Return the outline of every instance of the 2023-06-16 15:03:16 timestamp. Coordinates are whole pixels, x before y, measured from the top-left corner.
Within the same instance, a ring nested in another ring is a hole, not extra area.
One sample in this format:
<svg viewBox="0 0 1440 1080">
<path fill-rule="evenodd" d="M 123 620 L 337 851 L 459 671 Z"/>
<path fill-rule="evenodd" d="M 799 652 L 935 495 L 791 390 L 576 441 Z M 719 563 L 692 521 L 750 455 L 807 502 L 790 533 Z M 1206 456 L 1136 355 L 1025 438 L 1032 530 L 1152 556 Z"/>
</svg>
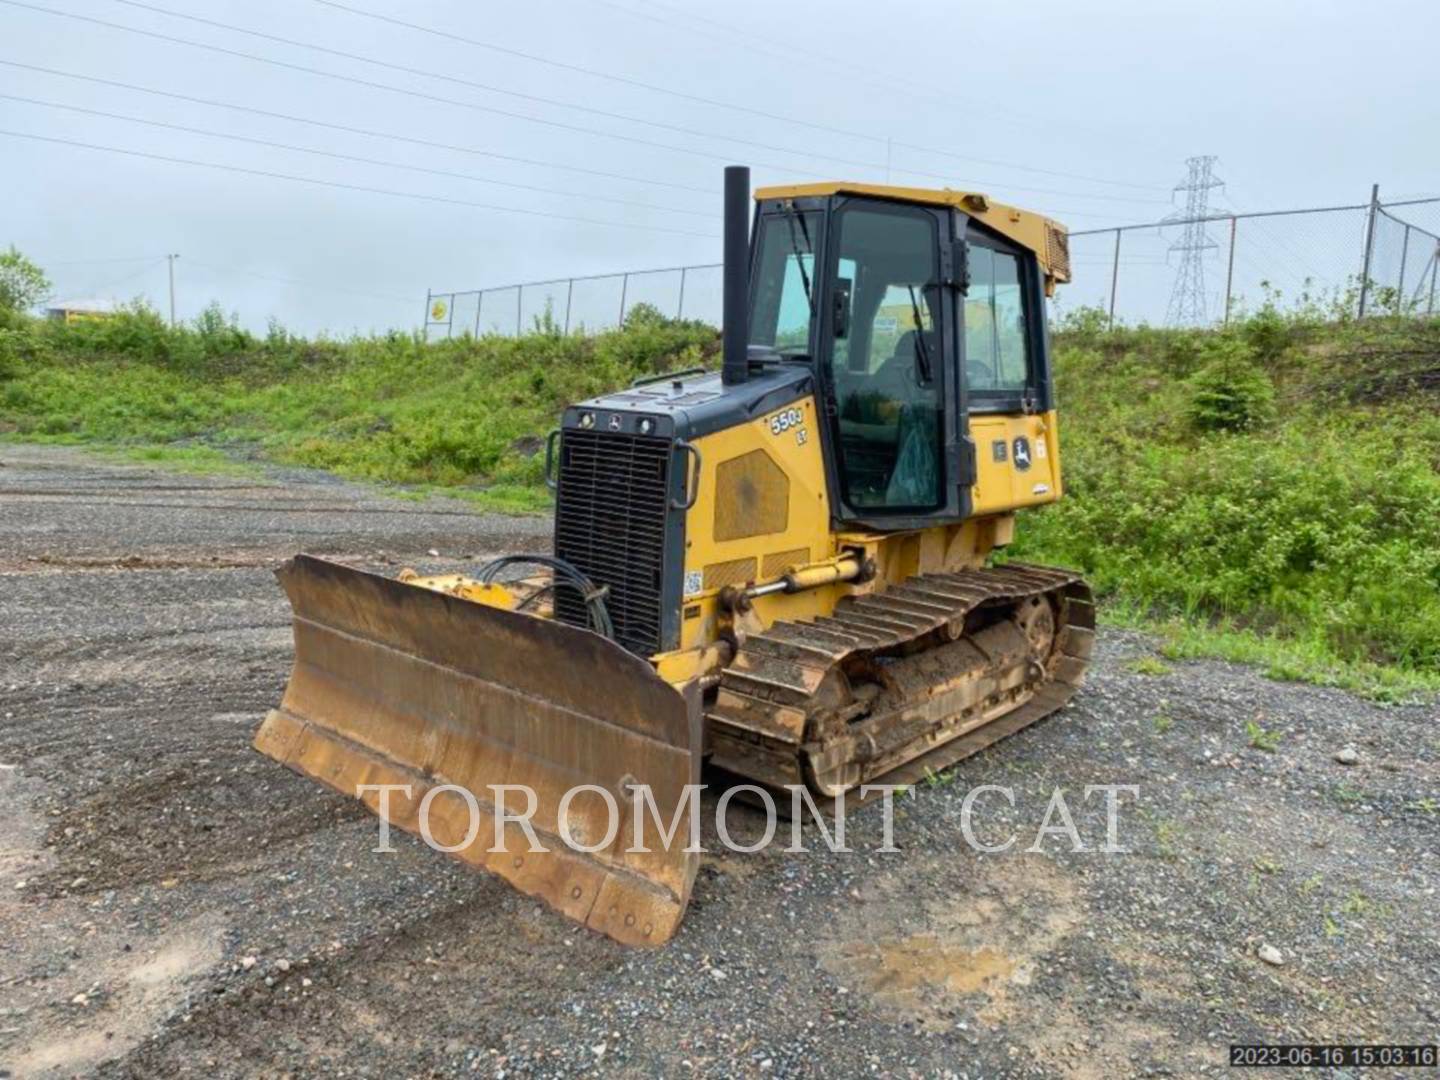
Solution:
<svg viewBox="0 0 1440 1080">
<path fill-rule="evenodd" d="M 1252 1044 L 1231 1044 L 1229 1048 L 1229 1065 L 1237 1067 L 1301 1067 L 1435 1068 L 1440 1064 L 1440 1048 L 1433 1044 L 1292 1044 L 1274 1045 Z"/>
</svg>

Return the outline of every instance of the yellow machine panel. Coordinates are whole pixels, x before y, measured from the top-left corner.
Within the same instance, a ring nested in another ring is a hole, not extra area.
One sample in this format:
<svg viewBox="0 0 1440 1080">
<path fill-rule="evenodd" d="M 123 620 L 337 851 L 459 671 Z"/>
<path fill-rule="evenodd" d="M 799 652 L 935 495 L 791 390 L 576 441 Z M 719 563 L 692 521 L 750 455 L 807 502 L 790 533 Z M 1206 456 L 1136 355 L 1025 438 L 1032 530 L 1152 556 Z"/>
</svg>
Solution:
<svg viewBox="0 0 1440 1080">
<path fill-rule="evenodd" d="M 1062 493 L 1057 419 L 1054 411 L 1041 415 L 971 416 L 970 431 L 976 448 L 977 480 L 973 495 L 973 513 L 983 515 L 1057 501 Z"/>
<path fill-rule="evenodd" d="M 760 448 L 721 462 L 716 469 L 716 499 L 713 534 L 716 540 L 734 540 L 785 532 L 788 525 L 789 507 L 789 481 L 786 473 L 767 449 Z"/>
<path fill-rule="evenodd" d="M 684 569 L 684 606 L 681 635 L 682 651 L 714 640 L 717 595 L 725 585 L 743 586 L 783 572 L 791 566 L 829 558 L 833 552 L 829 508 L 815 398 L 806 397 L 779 410 L 695 441 L 703 462 L 697 501 L 687 515 Z M 796 617 L 815 610 L 816 595 L 809 593 L 766 598 L 787 613 L 776 617 Z"/>
</svg>

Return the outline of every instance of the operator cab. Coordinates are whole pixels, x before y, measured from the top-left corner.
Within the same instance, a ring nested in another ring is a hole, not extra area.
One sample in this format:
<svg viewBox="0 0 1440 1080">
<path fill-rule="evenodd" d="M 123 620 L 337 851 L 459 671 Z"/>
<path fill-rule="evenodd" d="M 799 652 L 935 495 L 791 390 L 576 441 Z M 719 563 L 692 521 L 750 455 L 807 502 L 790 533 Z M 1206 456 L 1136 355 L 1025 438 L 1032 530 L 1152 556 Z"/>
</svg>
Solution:
<svg viewBox="0 0 1440 1080">
<path fill-rule="evenodd" d="M 840 520 L 889 529 L 968 517 L 976 467 L 967 418 L 974 413 L 1022 414 L 1049 411 L 1052 397 L 1043 300 L 1054 280 L 1068 280 L 1068 268 L 1052 255 L 1064 252 L 1064 231 L 1043 217 L 996 206 L 979 196 L 863 186 L 811 185 L 760 191 L 752 249 L 750 327 L 751 350 L 813 367 L 826 423 L 823 427 L 832 504 Z M 1026 242 L 1032 233 L 1052 258 L 1044 265 Z"/>
</svg>

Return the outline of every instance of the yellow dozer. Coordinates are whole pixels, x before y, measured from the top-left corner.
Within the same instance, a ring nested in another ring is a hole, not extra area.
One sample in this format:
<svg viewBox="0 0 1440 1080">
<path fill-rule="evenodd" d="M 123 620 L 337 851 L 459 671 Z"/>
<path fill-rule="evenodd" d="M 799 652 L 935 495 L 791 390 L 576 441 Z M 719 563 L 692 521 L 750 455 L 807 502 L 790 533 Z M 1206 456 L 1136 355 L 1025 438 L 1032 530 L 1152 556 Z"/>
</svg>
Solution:
<svg viewBox="0 0 1440 1080">
<path fill-rule="evenodd" d="M 657 945 L 672 937 L 684 913 L 700 858 L 689 841 L 701 773 L 775 792 L 787 806 L 798 784 L 822 810 L 863 786 L 912 783 L 1055 711 L 1074 693 L 1090 658 L 1095 617 L 1089 588 L 1073 572 L 1012 563 L 987 568 L 990 554 L 1012 540 L 1016 510 L 1058 500 L 1062 469 L 1043 299 L 1070 276 L 1066 232 L 1054 221 L 974 194 L 834 182 L 758 190 L 752 211 L 748 169 L 725 170 L 723 370 L 679 372 L 569 407 L 547 446 L 547 470 L 556 494 L 553 556 L 505 558 L 471 575 L 382 577 L 301 554 L 278 572 L 294 611 L 295 667 L 283 700 L 256 735 L 260 751 L 369 805 L 384 817 L 624 943 Z M 642 816 L 673 831 L 638 845 L 632 827 Z"/>
</svg>

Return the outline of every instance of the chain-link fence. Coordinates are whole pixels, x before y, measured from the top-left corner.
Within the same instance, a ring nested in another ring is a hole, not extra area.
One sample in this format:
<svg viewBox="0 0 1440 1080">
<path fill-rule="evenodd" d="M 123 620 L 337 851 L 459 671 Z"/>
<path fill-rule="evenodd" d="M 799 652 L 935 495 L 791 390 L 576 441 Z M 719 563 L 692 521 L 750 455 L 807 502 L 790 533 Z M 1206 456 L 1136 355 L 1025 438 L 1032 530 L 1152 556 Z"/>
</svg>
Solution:
<svg viewBox="0 0 1440 1080">
<path fill-rule="evenodd" d="M 1440 272 L 1440 199 L 1391 203 L 1376 209 L 1369 280 L 1366 298 L 1368 310 L 1431 316 L 1437 314 L 1437 276 Z"/>
<path fill-rule="evenodd" d="M 480 290 L 446 293 L 432 292 L 427 295 L 425 331 L 427 338 L 493 334 L 514 335 L 550 325 L 567 333 L 618 327 L 638 305 L 648 305 L 670 317 L 700 320 L 719 327 L 722 307 L 722 267 L 718 263 L 523 283 Z"/>
<path fill-rule="evenodd" d="M 1437 255 L 1440 251 L 1440 198 L 1381 203 L 1376 196 L 1369 203 L 1298 210 L 1217 215 L 1070 233 L 1073 282 L 1059 291 L 1053 308 L 1060 317 L 1082 308 L 1101 309 L 1112 323 L 1164 325 L 1223 323 L 1272 299 L 1281 307 L 1307 306 L 1324 314 L 1365 315 L 1383 313 L 1436 314 Z"/>
<path fill-rule="evenodd" d="M 1375 191 L 1368 203 L 1307 209 L 1224 214 L 1070 233 L 1073 282 L 1057 291 L 1052 313 L 1061 318 L 1080 309 L 1099 309 L 1113 323 L 1164 325 L 1224 323 L 1271 300 L 1286 308 L 1304 306 L 1326 315 L 1396 313 L 1436 315 L 1440 301 L 1440 197 L 1382 202 Z M 636 305 L 649 304 L 665 315 L 721 324 L 723 270 L 718 263 L 533 282 L 472 291 L 426 294 L 426 337 L 514 335 L 548 324 L 565 332 L 592 331 L 618 326 Z"/>
</svg>

